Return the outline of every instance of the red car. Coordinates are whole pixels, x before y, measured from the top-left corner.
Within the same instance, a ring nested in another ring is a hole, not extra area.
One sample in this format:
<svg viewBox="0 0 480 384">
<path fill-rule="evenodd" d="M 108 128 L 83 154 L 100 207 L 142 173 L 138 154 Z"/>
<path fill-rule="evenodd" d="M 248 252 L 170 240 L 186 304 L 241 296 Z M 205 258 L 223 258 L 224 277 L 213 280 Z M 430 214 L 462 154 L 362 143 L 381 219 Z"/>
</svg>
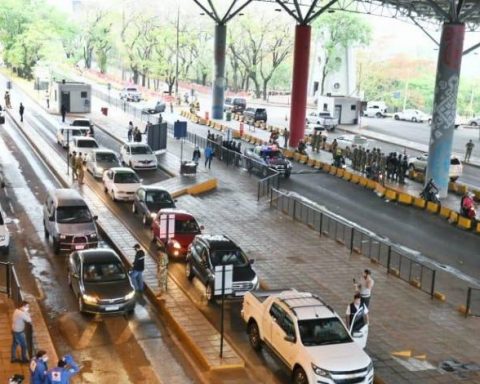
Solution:
<svg viewBox="0 0 480 384">
<path fill-rule="evenodd" d="M 152 235 L 152 241 L 165 249 L 169 257 L 178 258 L 185 258 L 189 247 L 196 235 L 200 234 L 204 227 L 199 225 L 193 216 L 187 212 L 179 209 L 161 209 L 156 216 L 151 225 Z"/>
</svg>

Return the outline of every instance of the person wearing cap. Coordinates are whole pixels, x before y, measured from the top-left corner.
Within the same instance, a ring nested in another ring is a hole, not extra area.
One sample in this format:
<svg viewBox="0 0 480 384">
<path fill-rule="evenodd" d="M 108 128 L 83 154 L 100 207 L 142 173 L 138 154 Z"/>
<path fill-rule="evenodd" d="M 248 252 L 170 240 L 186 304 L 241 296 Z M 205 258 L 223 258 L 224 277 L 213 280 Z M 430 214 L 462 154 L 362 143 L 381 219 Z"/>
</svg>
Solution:
<svg viewBox="0 0 480 384">
<path fill-rule="evenodd" d="M 47 375 L 48 368 L 47 364 L 48 358 L 47 352 L 43 350 L 39 350 L 36 354 L 36 356 L 31 360 L 30 364 L 31 384 L 45 384 Z"/>
<path fill-rule="evenodd" d="M 75 361 L 71 355 L 65 355 L 62 359 L 58 361 L 57 367 L 51 369 L 47 372 L 46 379 L 46 384 L 69 384 L 71 377 L 78 373 L 80 369 Z"/>
<path fill-rule="evenodd" d="M 145 257 L 145 253 L 139 244 L 134 244 L 134 250 L 136 251 L 131 274 L 132 283 L 134 287 L 137 292 L 143 292 L 143 276 Z"/>
</svg>

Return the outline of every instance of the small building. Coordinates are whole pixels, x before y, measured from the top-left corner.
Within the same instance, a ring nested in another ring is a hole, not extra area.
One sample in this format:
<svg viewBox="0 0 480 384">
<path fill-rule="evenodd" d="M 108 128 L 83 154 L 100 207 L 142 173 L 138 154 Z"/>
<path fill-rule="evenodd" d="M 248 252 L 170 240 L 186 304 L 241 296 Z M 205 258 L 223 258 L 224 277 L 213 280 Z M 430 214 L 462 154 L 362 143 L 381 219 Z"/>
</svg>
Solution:
<svg viewBox="0 0 480 384">
<path fill-rule="evenodd" d="M 57 112 L 60 112 L 63 104 L 65 106 L 67 113 L 91 113 L 91 85 L 80 82 L 70 82 L 63 80 L 56 83 L 53 89 L 53 99 L 51 104 Z"/>
<path fill-rule="evenodd" d="M 338 118 L 339 124 L 343 124 L 348 125 L 353 124 L 357 124 L 359 119 L 361 108 L 361 102 L 359 98 L 346 96 L 318 96 L 318 112 L 328 112 L 334 117 Z"/>
</svg>

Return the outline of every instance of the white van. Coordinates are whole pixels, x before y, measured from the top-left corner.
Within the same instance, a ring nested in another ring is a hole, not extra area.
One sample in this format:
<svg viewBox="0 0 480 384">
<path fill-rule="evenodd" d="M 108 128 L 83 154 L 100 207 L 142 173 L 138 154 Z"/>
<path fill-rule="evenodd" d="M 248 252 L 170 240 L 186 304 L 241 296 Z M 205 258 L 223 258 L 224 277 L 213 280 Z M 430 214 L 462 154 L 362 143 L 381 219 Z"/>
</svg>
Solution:
<svg viewBox="0 0 480 384">
<path fill-rule="evenodd" d="M 384 101 L 372 101 L 367 103 L 367 107 L 363 114 L 366 117 L 375 117 L 379 118 L 381 117 L 385 117 L 387 113 L 387 107 Z"/>
<path fill-rule="evenodd" d="M 78 126 L 68 126 L 64 125 L 57 128 L 56 136 L 58 144 L 65 148 L 67 147 L 68 141 L 71 145 L 74 137 L 85 137 L 89 136 L 90 131 L 90 127 Z"/>
</svg>

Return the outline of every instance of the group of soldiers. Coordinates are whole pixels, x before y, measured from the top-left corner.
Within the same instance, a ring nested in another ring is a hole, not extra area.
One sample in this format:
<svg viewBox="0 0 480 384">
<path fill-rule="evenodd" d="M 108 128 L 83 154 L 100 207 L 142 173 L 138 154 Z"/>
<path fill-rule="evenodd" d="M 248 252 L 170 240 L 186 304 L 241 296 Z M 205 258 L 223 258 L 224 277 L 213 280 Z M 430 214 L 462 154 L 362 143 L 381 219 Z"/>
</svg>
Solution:
<svg viewBox="0 0 480 384">
<path fill-rule="evenodd" d="M 408 168 L 408 160 L 407 155 L 398 154 L 394 152 L 387 155 L 380 150 L 380 148 L 374 148 L 371 150 L 360 147 L 355 147 L 352 152 L 347 146 L 345 156 L 351 160 L 353 169 L 366 174 L 370 178 L 377 180 L 382 180 L 397 181 L 401 184 L 405 184 L 405 178 Z"/>
<path fill-rule="evenodd" d="M 72 176 L 73 180 L 78 180 L 78 184 L 83 184 L 84 176 L 84 157 L 80 151 L 77 155 L 76 151 L 73 151 L 70 157 L 70 164 L 72 171 Z"/>
<path fill-rule="evenodd" d="M 311 141 L 312 151 L 316 151 L 318 153 L 320 149 L 325 149 L 327 138 L 326 131 L 324 135 L 322 133 L 315 130 L 311 138 Z"/>
</svg>

